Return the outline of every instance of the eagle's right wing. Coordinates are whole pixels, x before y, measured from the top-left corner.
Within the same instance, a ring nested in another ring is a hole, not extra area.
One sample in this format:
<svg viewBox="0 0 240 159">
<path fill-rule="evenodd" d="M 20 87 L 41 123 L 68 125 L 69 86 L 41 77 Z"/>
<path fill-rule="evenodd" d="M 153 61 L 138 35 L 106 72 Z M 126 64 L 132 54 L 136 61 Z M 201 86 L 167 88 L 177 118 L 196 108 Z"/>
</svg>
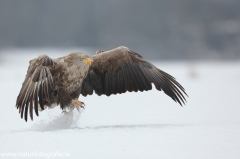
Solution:
<svg viewBox="0 0 240 159">
<path fill-rule="evenodd" d="M 96 94 L 101 95 L 105 94 L 105 95 L 109 96 L 112 94 L 119 94 L 127 92 L 138 91 L 147 91 L 152 89 L 152 84 L 154 84 L 157 90 L 161 91 L 161 90 L 175 101 L 182 105 L 186 100 L 184 95 L 188 96 L 187 95 L 184 88 L 176 81 L 174 77 L 163 71 L 159 69 L 152 64 L 146 60 L 140 55 L 132 51 L 126 47 L 119 47 L 112 50 L 100 53 L 96 55 L 92 56 L 93 62 L 91 67 L 87 76 L 84 80 L 82 86 L 81 94 L 84 96 L 91 95 L 94 90 Z"/>
<path fill-rule="evenodd" d="M 50 71 L 53 66 L 53 60 L 46 55 L 42 55 L 30 61 L 30 64 L 28 68 L 27 74 L 24 81 L 16 102 L 16 107 L 19 109 L 19 113 L 21 113 L 21 118 L 23 118 L 23 114 L 25 114 L 25 119 L 27 122 L 28 109 L 29 107 L 29 111 L 31 119 L 33 119 L 33 106 L 37 117 L 38 115 L 38 103 L 39 103 L 42 110 L 44 109 L 43 101 L 46 100 L 48 101 L 50 95 L 53 90 L 53 79 L 51 71 Z"/>
</svg>

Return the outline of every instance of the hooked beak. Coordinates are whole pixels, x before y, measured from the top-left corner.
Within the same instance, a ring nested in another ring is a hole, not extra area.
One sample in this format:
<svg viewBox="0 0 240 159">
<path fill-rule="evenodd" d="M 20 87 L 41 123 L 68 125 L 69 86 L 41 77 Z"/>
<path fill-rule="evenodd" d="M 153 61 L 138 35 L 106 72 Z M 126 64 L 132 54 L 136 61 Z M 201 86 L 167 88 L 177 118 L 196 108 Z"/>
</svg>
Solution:
<svg viewBox="0 0 240 159">
<path fill-rule="evenodd" d="M 90 66 L 92 65 L 92 62 L 90 58 L 87 58 L 82 61 L 84 62 Z"/>
</svg>

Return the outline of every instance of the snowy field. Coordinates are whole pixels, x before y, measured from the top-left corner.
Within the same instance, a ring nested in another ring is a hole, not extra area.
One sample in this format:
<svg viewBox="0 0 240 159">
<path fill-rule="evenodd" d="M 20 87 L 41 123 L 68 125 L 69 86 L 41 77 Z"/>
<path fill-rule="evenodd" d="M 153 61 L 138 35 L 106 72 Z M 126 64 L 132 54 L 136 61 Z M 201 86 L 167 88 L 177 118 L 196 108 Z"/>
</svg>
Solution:
<svg viewBox="0 0 240 159">
<path fill-rule="evenodd" d="M 142 93 L 128 93 L 121 95 L 113 95 L 109 97 L 93 95 L 86 97 L 80 97 L 81 101 L 85 102 L 86 108 L 79 113 L 75 111 L 73 120 L 68 116 L 63 115 L 59 107 L 41 112 L 39 117 L 34 116 L 34 120 L 26 123 L 20 116 L 15 106 L 16 98 L 19 92 L 27 70 L 29 60 L 43 53 L 47 54 L 54 58 L 67 54 L 69 50 L 58 51 L 57 54 L 49 54 L 55 50 L 41 50 L 39 51 L 27 50 L 21 52 L 12 50 L 1 54 L 0 61 L 0 132 L 0 158 L 9 158 L 5 155 L 19 156 L 14 158 L 26 157 L 31 158 L 35 157 L 42 158 L 72 158 L 95 159 L 160 159 L 240 159 L 240 62 L 161 62 L 153 61 L 152 63 L 175 77 L 184 87 L 189 96 L 186 106 L 181 107 L 162 92 L 159 92 L 155 90 Z"/>
</svg>

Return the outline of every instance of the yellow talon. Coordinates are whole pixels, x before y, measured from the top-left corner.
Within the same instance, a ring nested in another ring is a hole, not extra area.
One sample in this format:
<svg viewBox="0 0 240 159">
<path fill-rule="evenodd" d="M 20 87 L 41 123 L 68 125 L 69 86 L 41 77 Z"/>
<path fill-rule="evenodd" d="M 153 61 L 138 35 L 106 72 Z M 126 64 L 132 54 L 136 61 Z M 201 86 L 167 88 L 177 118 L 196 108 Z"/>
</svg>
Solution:
<svg viewBox="0 0 240 159">
<path fill-rule="evenodd" d="M 79 110 L 79 107 L 84 109 L 84 103 L 77 100 L 72 100 L 73 105 Z"/>
</svg>

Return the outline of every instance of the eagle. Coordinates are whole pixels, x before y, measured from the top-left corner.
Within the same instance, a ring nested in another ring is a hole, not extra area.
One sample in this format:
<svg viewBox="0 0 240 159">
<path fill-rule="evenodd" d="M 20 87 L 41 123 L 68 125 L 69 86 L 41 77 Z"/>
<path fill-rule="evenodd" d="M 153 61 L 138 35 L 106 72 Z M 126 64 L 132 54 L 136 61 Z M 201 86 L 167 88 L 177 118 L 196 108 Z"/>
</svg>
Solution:
<svg viewBox="0 0 240 159">
<path fill-rule="evenodd" d="M 69 110 L 84 108 L 84 103 L 78 100 L 80 95 L 84 96 L 91 95 L 95 92 L 99 96 L 104 95 L 109 96 L 113 94 L 120 94 L 128 92 L 135 92 L 152 90 L 152 84 L 154 84 L 157 90 L 162 91 L 182 106 L 186 101 L 185 96 L 187 96 L 184 88 L 176 81 L 174 77 L 158 68 L 146 60 L 139 54 L 124 46 L 123 46 L 107 51 L 97 51 L 95 55 L 90 56 L 81 52 L 74 52 L 62 57 L 54 59 L 46 55 L 42 55 L 30 61 L 26 76 L 16 101 L 16 108 L 19 109 L 20 116 L 27 122 L 28 112 L 32 121 L 33 119 L 33 110 L 38 117 L 40 112 L 48 108 L 52 108 L 59 105 L 63 112 L 67 112 Z"/>
</svg>

